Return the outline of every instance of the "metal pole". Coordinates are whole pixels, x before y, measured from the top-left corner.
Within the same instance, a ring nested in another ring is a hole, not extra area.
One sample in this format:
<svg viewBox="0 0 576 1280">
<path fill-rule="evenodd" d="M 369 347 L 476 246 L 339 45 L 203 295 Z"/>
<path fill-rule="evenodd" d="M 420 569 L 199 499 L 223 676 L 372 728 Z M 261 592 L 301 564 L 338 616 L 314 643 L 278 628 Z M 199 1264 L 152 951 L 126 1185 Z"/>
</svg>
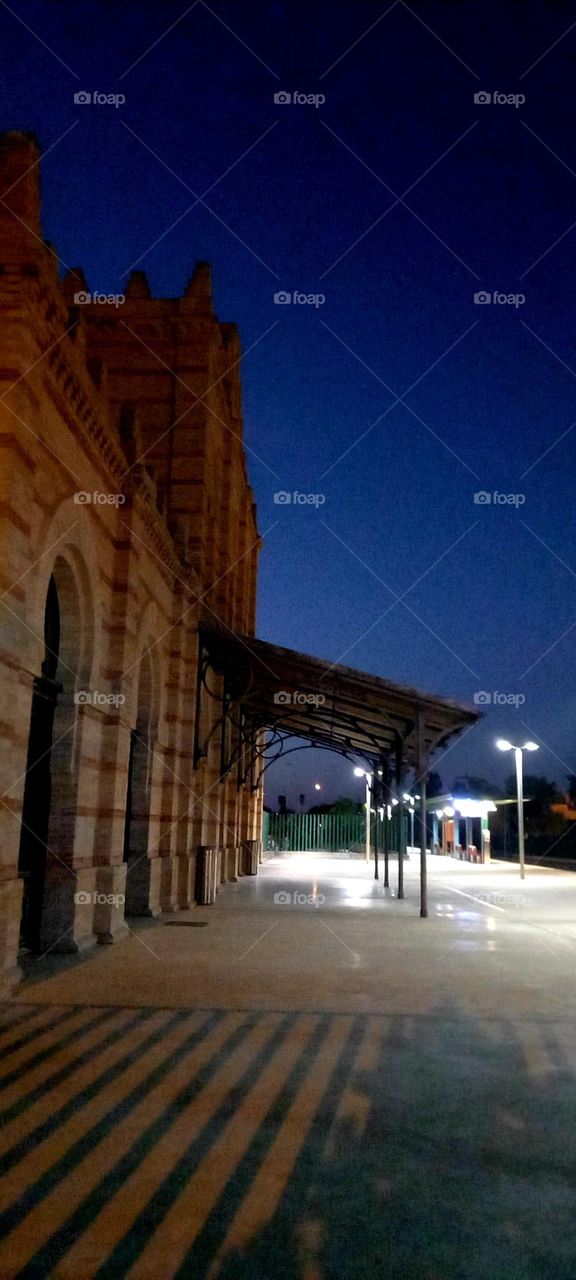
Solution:
<svg viewBox="0 0 576 1280">
<path fill-rule="evenodd" d="M 404 805 L 400 800 L 396 808 L 398 818 L 398 837 L 397 841 L 398 855 L 398 899 L 404 899 Z"/>
<path fill-rule="evenodd" d="M 379 848 L 378 825 L 378 808 L 379 780 L 375 769 L 371 775 L 371 793 L 375 811 L 375 822 L 373 834 L 372 844 L 374 855 L 374 879 L 379 880 L 379 863 L 378 854 Z"/>
<path fill-rule="evenodd" d="M 420 873 L 421 891 L 420 916 L 425 919 L 428 915 L 427 876 L 426 835 L 426 775 L 419 777 L 420 798 L 421 839 L 420 858 Z"/>
<path fill-rule="evenodd" d="M 365 847 L 365 857 L 367 862 L 370 862 L 371 850 L 371 791 L 372 775 L 366 772 L 365 779 L 366 820 Z"/>
<path fill-rule="evenodd" d="M 516 746 L 515 753 L 517 792 L 518 814 L 518 835 L 520 874 L 521 879 L 525 879 L 525 858 L 524 835 L 523 792 L 523 772 L 522 749 Z"/>
<path fill-rule="evenodd" d="M 384 803 L 383 812 L 382 829 L 384 857 L 384 887 L 389 889 L 389 859 L 390 837 L 390 824 L 388 816 L 388 805 Z M 387 790 L 383 799 L 388 799 L 388 792 Z"/>
</svg>

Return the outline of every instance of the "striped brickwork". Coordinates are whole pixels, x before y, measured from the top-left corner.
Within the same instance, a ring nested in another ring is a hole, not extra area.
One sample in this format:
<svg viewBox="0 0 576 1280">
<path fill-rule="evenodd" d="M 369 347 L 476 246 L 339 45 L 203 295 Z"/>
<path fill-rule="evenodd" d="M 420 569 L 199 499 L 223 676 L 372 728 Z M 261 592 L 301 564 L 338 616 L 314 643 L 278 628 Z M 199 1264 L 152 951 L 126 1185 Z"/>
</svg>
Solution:
<svg viewBox="0 0 576 1280">
<path fill-rule="evenodd" d="M 233 325 L 222 325 L 213 313 L 208 266 L 200 263 L 181 299 L 153 299 L 142 273 L 134 273 L 122 305 L 78 303 L 86 283 L 79 269 L 60 282 L 57 260 L 41 234 L 37 145 L 27 134 L 4 134 L 0 142 L 0 495 L 0 989 L 16 981 L 22 886 L 18 871 L 32 697 L 45 657 L 44 617 L 50 578 L 56 585 L 61 618 L 57 679 L 61 684 L 54 720 L 52 792 L 41 937 L 44 950 L 79 951 L 98 940 L 112 942 L 125 931 L 123 898 L 148 915 L 190 906 L 194 897 L 196 858 L 202 845 L 219 846 L 223 879 L 243 870 L 242 841 L 257 838 L 261 796 L 237 785 L 237 775 L 220 778 L 219 729 L 212 734 L 209 755 L 194 767 L 193 750 L 200 618 L 252 635 L 254 627 L 258 534 L 242 439 L 238 337 Z M 130 739 L 135 729 L 144 743 L 137 763 L 132 831 L 143 847 L 134 875 L 124 857 Z M 219 717 L 218 703 L 211 699 L 201 710 L 211 729 Z M 89 692 L 84 704 L 74 700 L 79 691 Z"/>
</svg>

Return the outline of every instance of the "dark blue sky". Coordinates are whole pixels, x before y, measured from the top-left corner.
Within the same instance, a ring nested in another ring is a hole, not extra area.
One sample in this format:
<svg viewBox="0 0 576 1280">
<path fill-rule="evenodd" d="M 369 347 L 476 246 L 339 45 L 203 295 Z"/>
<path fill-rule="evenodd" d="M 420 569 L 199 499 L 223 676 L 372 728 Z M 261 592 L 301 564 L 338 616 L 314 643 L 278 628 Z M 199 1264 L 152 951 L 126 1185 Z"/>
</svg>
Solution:
<svg viewBox="0 0 576 1280">
<path fill-rule="evenodd" d="M 503 778 L 510 764 L 492 749 L 497 733 L 540 739 L 538 769 L 559 779 L 576 767 L 574 644 L 576 633 L 575 457 L 576 453 L 576 158 L 573 93 L 576 57 L 576 6 L 572 3 L 395 3 L 256 3 L 139 4 L 14 2 L 1 8 L 0 86 L 7 128 L 32 128 L 49 154 L 43 163 L 44 229 L 68 265 L 82 264 L 92 288 L 118 292 L 135 261 L 157 294 L 180 294 L 197 258 L 212 261 L 218 314 L 238 322 L 246 354 L 243 373 L 247 447 L 265 545 L 261 562 L 259 632 L 264 638 L 470 702 L 479 690 L 524 697 L 523 705 L 490 707 L 481 726 L 437 764 L 446 783 L 463 770 Z M 271 796 L 286 790 L 292 802 L 319 777 L 327 797 L 347 789 L 348 763 L 302 753 L 270 773 Z M 275 306 L 272 295 L 280 289 L 326 295 L 323 305 Z M 125 94 L 122 106 L 74 104 L 78 90 Z M 272 501 L 277 490 L 323 495 L 322 505 L 280 506 Z M 275 92 L 325 94 L 323 105 L 274 103 Z M 524 303 L 476 305 L 475 291 L 525 295 Z M 518 505 L 474 504 L 477 491 L 521 495 Z M 480 91 L 526 95 L 524 104 L 473 102 Z"/>
</svg>

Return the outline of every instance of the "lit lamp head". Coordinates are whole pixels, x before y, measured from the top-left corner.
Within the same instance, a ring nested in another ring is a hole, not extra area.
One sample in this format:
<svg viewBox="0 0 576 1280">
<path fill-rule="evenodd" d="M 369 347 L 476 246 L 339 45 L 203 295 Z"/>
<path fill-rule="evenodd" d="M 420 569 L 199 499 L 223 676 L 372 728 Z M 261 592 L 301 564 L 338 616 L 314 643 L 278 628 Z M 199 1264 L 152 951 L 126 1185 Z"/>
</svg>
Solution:
<svg viewBox="0 0 576 1280">
<path fill-rule="evenodd" d="M 502 751 L 506 751 L 514 749 L 512 743 L 505 739 L 500 738 L 496 742 L 496 747 Z"/>
<path fill-rule="evenodd" d="M 366 776 L 366 771 L 361 767 L 358 766 L 354 768 L 354 775 L 359 778 L 362 777 Z"/>
</svg>

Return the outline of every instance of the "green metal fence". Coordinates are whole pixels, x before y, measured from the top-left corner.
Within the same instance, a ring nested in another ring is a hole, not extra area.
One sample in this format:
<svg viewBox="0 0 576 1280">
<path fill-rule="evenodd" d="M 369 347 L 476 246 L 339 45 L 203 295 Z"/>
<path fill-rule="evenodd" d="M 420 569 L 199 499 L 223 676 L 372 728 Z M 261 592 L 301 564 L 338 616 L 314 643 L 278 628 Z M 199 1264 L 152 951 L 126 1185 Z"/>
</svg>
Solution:
<svg viewBox="0 0 576 1280">
<path fill-rule="evenodd" d="M 322 814 L 292 813 L 294 814 L 265 814 L 269 821 L 263 829 L 264 848 L 269 850 L 314 851 L 337 852 L 341 851 L 362 852 L 365 847 L 365 819 L 363 814 L 342 814 L 338 813 Z"/>
<path fill-rule="evenodd" d="M 278 814 L 265 812 L 263 823 L 263 850 L 273 852 L 293 851 L 344 852 L 362 854 L 365 849 L 366 834 L 364 814 L 343 814 L 339 813 L 317 814 L 298 813 Z M 407 839 L 407 816 L 393 809 L 389 820 L 383 811 L 377 820 L 373 812 L 371 824 L 371 854 L 373 858 L 375 844 L 381 856 L 385 850 L 393 854 L 398 852 L 401 839 L 405 850 Z"/>
</svg>

